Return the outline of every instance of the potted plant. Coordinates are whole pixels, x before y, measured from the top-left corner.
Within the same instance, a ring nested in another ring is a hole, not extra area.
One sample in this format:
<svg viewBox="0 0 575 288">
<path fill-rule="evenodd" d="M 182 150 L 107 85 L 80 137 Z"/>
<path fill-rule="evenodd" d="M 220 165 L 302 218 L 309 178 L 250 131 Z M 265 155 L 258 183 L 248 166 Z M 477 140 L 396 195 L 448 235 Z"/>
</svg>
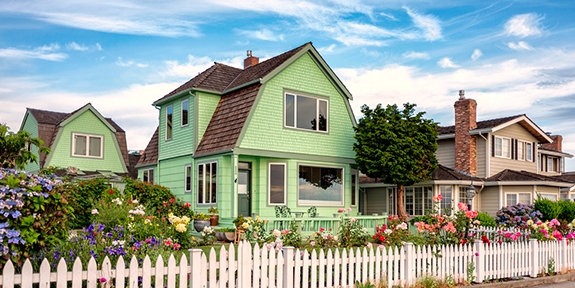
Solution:
<svg viewBox="0 0 575 288">
<path fill-rule="evenodd" d="M 229 228 L 222 228 L 217 231 L 220 231 L 218 232 L 223 234 L 223 239 L 219 241 L 223 241 L 224 240 L 228 242 L 233 242 L 235 239 L 235 235 L 236 231 L 235 228 L 227 227 Z M 216 236 L 217 238 L 217 235 Z"/>
<path fill-rule="evenodd" d="M 210 216 L 202 212 L 198 212 L 200 213 L 196 213 L 193 215 L 194 223 L 194 229 L 198 232 L 202 232 L 205 226 L 210 226 Z"/>
<path fill-rule="evenodd" d="M 219 221 L 218 208 L 216 207 L 211 207 L 208 209 L 208 213 L 210 216 L 210 225 L 213 226 L 217 226 Z"/>
</svg>

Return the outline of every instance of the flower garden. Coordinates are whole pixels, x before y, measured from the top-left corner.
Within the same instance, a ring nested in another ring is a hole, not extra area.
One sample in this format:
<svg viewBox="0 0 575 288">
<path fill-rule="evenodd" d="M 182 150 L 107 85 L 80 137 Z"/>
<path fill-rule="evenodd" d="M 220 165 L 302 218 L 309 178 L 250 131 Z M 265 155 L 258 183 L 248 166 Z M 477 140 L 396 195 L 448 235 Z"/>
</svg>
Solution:
<svg viewBox="0 0 575 288">
<path fill-rule="evenodd" d="M 194 247 L 209 247 L 216 242 L 216 231 L 208 225 L 198 233 L 193 233 L 192 223 L 193 219 L 208 220 L 209 216 L 191 211 L 189 203 L 184 203 L 164 187 L 127 179 L 124 192 L 111 188 L 102 178 L 75 182 L 64 181 L 52 175 L 35 175 L 9 169 L 0 169 L 0 265 L 4 265 L 9 259 L 18 267 L 28 258 L 37 265 L 45 258 L 55 266 L 61 258 L 71 265 L 76 258 L 81 259 L 83 266 L 93 257 L 99 265 L 106 256 L 114 263 L 119 257 L 130 258 L 134 255 L 141 263 L 146 255 L 153 260 L 161 255 L 166 260 L 172 253 L 177 257 Z M 297 231 L 297 223 L 293 221 L 283 230 L 269 230 L 265 219 L 240 216 L 233 221 L 237 228 L 245 232 L 246 240 L 271 250 L 280 251 L 284 245 L 311 251 L 325 248 L 378 247 L 399 247 L 408 242 L 418 245 L 466 245 L 478 239 L 489 245 L 496 245 L 505 242 L 522 241 L 530 238 L 542 241 L 565 240 L 571 243 L 575 238 L 575 203 L 566 201 L 555 202 L 544 199 L 537 200 L 533 206 L 520 204 L 502 208 L 494 219 L 485 213 L 469 210 L 461 202 L 453 213 L 439 213 L 440 194 L 433 198 L 435 210 L 427 215 L 413 218 L 409 223 L 391 215 L 386 224 L 376 228 L 375 234 L 361 226 L 356 219 L 343 216 L 349 211 L 343 207 L 338 210 L 341 219 L 337 229 L 320 228 L 305 239 Z M 499 228 L 498 232 L 486 234 L 484 226 Z M 518 228 L 512 232 L 507 228 Z"/>
</svg>

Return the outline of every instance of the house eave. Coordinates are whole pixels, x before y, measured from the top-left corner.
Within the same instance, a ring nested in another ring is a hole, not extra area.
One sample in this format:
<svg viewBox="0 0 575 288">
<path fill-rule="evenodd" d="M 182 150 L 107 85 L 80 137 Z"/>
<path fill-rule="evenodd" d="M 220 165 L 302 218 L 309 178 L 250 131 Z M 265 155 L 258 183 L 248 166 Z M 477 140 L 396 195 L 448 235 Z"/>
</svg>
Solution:
<svg viewBox="0 0 575 288">
<path fill-rule="evenodd" d="M 571 183 L 562 182 L 542 181 L 486 181 L 488 182 L 484 182 L 485 186 L 526 186 L 524 185 L 531 186 L 544 186 L 561 187 L 568 188 L 573 186 L 573 184 Z"/>
</svg>

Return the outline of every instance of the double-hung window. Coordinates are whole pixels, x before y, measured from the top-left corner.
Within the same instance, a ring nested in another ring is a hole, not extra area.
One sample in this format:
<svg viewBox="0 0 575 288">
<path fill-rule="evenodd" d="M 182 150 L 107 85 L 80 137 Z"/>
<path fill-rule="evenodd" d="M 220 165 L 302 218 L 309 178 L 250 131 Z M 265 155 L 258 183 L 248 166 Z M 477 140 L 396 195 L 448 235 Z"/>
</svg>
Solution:
<svg viewBox="0 0 575 288">
<path fill-rule="evenodd" d="M 284 116 L 284 125 L 288 127 L 309 130 L 323 132 L 328 132 L 328 101 L 324 99 L 287 93 L 286 92 L 284 107 L 285 107 Z"/>
<path fill-rule="evenodd" d="M 511 138 L 495 137 L 495 156 L 498 157 L 507 158 L 511 158 Z"/>
<path fill-rule="evenodd" d="M 191 192 L 192 186 L 192 166 L 190 165 L 186 165 L 185 168 L 185 179 L 184 188 L 185 192 Z"/>
<path fill-rule="evenodd" d="M 93 135 L 73 133 L 72 135 L 73 139 L 72 156 L 84 157 L 95 158 L 103 158 L 103 136 L 97 135 Z"/>
<path fill-rule="evenodd" d="M 519 204 L 517 203 L 524 204 L 531 204 L 531 193 L 507 193 L 505 194 L 506 198 L 506 205 L 509 206 Z"/>
<path fill-rule="evenodd" d="M 440 186 L 440 194 L 442 195 L 442 199 L 440 203 L 440 212 L 443 214 L 451 214 L 453 208 L 452 203 L 453 195 L 452 190 L 452 186 Z"/>
<path fill-rule="evenodd" d="M 165 139 L 168 140 L 172 139 L 173 127 L 173 105 L 170 105 L 166 107 L 166 116 L 165 135 Z"/>
<path fill-rule="evenodd" d="M 217 162 L 210 162 L 206 163 L 202 163 L 198 165 L 197 180 L 197 186 L 198 204 L 215 204 L 217 199 L 217 178 L 218 180 L 217 171 Z"/>
<path fill-rule="evenodd" d="M 518 140 L 516 150 L 517 148 L 517 160 L 533 161 L 533 146 L 532 142 L 527 142 Z"/>
<path fill-rule="evenodd" d="M 339 206 L 343 205 L 344 187 L 343 177 L 344 173 L 343 168 L 329 167 L 320 167 L 299 165 L 298 194 L 298 204 L 303 205 L 328 206 Z"/>
<path fill-rule="evenodd" d="M 269 193 L 268 196 L 269 201 L 269 205 L 286 205 L 286 163 L 269 163 L 269 185 L 268 189 Z"/>
<path fill-rule="evenodd" d="M 189 101 L 190 100 L 186 99 L 181 102 L 181 122 L 180 122 L 182 127 L 185 126 L 187 126 L 189 122 Z"/>
</svg>

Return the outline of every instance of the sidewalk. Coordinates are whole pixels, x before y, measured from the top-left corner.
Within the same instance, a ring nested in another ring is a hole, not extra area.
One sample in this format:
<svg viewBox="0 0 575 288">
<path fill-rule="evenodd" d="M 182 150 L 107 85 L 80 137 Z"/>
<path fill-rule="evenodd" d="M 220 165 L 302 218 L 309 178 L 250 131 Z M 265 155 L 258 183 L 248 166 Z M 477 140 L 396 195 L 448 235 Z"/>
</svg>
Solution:
<svg viewBox="0 0 575 288">
<path fill-rule="evenodd" d="M 528 278 L 520 280 L 516 280 L 501 282 L 490 283 L 473 285 L 470 287 L 477 288 L 510 288 L 533 287 L 543 285 L 556 283 L 570 281 L 575 281 L 575 273 L 571 273 L 563 274 L 562 275 L 550 276 L 534 278 Z"/>
</svg>

